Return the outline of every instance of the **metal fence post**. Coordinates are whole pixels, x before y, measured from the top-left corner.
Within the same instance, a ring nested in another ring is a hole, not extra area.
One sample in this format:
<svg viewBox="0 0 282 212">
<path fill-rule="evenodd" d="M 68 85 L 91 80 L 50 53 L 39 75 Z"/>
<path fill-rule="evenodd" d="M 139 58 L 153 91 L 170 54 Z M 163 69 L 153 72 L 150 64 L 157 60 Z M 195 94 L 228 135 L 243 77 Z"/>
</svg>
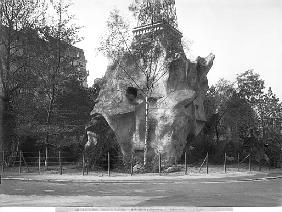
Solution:
<svg viewBox="0 0 282 212">
<path fill-rule="evenodd" d="M 261 157 L 259 159 L 259 171 L 261 171 L 262 170 Z"/>
<path fill-rule="evenodd" d="M 5 159 L 5 153 L 6 152 L 2 151 L 2 164 L 1 168 L 2 174 L 4 173 Z"/>
<path fill-rule="evenodd" d="M 89 172 L 89 159 L 86 159 L 86 173 L 88 176 Z"/>
<path fill-rule="evenodd" d="M 2 164 L 0 176 L 0 184 L 2 184 L 2 176 L 4 173 L 4 162 L 5 164 L 4 155 L 4 151 L 2 151 L 2 158 L 1 156 L 2 160 Z"/>
<path fill-rule="evenodd" d="M 21 173 L 22 157 L 22 151 L 20 151 L 19 156 L 19 173 Z"/>
<path fill-rule="evenodd" d="M 161 153 L 159 153 L 159 175 L 161 175 Z"/>
<path fill-rule="evenodd" d="M 209 172 L 209 154 L 207 152 L 207 156 L 206 167 L 207 175 Z"/>
<path fill-rule="evenodd" d="M 45 151 L 45 169 L 48 170 L 48 149 L 46 146 Z"/>
<path fill-rule="evenodd" d="M 237 164 L 238 162 L 237 167 L 239 173 L 240 160 L 240 153 L 238 153 Z"/>
<path fill-rule="evenodd" d="M 185 150 L 185 175 L 187 175 L 187 152 Z"/>
<path fill-rule="evenodd" d="M 110 178 L 110 153 L 108 151 L 108 175 Z"/>
<path fill-rule="evenodd" d="M 38 162 L 38 169 L 40 175 L 41 172 L 41 154 L 39 150 L 39 152 L 38 159 L 39 157 Z"/>
<path fill-rule="evenodd" d="M 224 172 L 226 173 L 227 172 L 226 165 L 227 156 L 225 152 L 224 159 Z"/>
<path fill-rule="evenodd" d="M 62 175 L 62 166 L 61 155 L 61 151 L 59 151 L 59 161 L 60 171 L 60 175 Z"/>
<path fill-rule="evenodd" d="M 133 165 L 134 157 L 132 153 L 131 162 L 130 168 L 131 176 L 133 176 Z"/>
<path fill-rule="evenodd" d="M 251 152 L 249 155 L 249 170 L 251 173 Z"/>
<path fill-rule="evenodd" d="M 82 166 L 82 171 L 83 177 L 85 173 L 84 174 L 85 170 L 85 156 L 83 152 Z"/>
</svg>

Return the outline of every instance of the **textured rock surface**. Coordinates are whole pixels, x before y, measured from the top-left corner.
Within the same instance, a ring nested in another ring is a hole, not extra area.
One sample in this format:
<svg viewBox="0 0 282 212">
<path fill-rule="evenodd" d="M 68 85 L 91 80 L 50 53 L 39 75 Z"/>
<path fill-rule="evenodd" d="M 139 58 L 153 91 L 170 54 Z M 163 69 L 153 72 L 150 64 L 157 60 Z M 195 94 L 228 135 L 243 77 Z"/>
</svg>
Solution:
<svg viewBox="0 0 282 212">
<path fill-rule="evenodd" d="M 168 42 L 164 39 L 159 39 L 158 42 L 161 52 L 156 61 L 156 65 L 159 79 L 155 84 L 149 99 L 149 148 L 148 153 L 149 161 L 156 159 L 156 155 L 161 152 L 164 160 L 168 161 L 172 158 L 180 158 L 186 145 L 188 135 L 197 135 L 202 129 L 206 121 L 206 118 L 203 105 L 204 98 L 208 88 L 208 84 L 207 75 L 213 64 L 215 56 L 212 54 L 205 58 L 198 57 L 195 62 L 188 60 L 185 55 L 181 45 L 178 46 L 178 51 L 171 51 Z M 139 88 L 138 96 L 134 104 L 129 102 L 126 96 L 126 91 L 128 87 L 144 88 L 146 84 L 145 76 L 138 64 L 142 64 L 141 59 L 136 63 L 135 59 L 125 55 L 123 58 L 109 66 L 103 80 L 104 81 L 98 98 L 98 102 L 92 111 L 92 115 L 101 114 L 106 120 L 115 133 L 122 150 L 124 156 L 129 156 L 134 151 L 143 150 L 144 146 L 145 132 L 145 105 L 144 96 Z"/>
</svg>

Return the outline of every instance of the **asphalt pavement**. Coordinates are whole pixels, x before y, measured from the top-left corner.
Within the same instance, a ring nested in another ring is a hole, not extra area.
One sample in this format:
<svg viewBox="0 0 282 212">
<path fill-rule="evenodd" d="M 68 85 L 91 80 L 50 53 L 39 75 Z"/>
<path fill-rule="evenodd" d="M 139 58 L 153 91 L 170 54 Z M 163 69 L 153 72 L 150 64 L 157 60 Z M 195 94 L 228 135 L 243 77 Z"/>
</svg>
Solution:
<svg viewBox="0 0 282 212">
<path fill-rule="evenodd" d="M 265 177 L 263 178 L 244 179 L 238 178 L 239 179 L 228 178 L 209 180 L 204 179 L 200 180 L 192 180 L 194 179 L 173 181 L 156 180 L 151 182 L 114 182 L 110 183 L 90 182 L 56 182 L 9 180 L 3 180 L 0 186 L 0 206 L 10 206 L 67 207 L 151 207 L 153 206 L 160 207 L 168 206 L 175 207 L 269 207 L 282 206 L 282 196 L 281 192 L 282 184 L 282 179 L 274 177 Z"/>
</svg>

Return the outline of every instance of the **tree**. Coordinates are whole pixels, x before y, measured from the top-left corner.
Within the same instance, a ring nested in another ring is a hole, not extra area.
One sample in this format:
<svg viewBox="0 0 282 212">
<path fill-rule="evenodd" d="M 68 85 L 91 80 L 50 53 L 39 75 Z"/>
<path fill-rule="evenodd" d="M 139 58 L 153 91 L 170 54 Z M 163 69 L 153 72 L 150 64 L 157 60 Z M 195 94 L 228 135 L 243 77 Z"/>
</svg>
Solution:
<svg viewBox="0 0 282 212">
<path fill-rule="evenodd" d="M 69 79 L 81 79 L 85 78 L 85 74 L 77 60 L 80 52 L 71 45 L 80 40 L 78 33 L 79 28 L 71 22 L 73 18 L 68 12 L 70 3 L 63 0 L 53 1 L 49 4 L 45 4 L 45 1 L 35 0 L 23 0 L 19 1 L 11 0 L 5 0 L 1 6 L 1 14 L 4 18 L 1 22 L 0 51 L 2 48 L 5 54 L 1 54 L 4 66 L 0 71 L 3 80 L 6 104 L 5 105 L 5 123 L 7 127 L 4 131 L 8 136 L 8 128 L 13 130 L 9 134 L 14 137 L 30 137 L 38 139 L 45 142 L 46 146 L 53 142 L 58 133 L 63 131 L 63 127 L 58 124 L 63 118 L 59 112 L 57 99 L 63 92 L 67 86 L 66 83 Z M 51 136 L 53 141 L 49 142 Z"/>
<path fill-rule="evenodd" d="M 133 13 L 134 17 L 138 19 L 138 26 L 151 24 L 152 22 L 155 23 L 161 21 L 165 21 L 175 28 L 177 28 L 178 27 L 176 14 L 175 9 L 170 6 L 174 6 L 175 2 L 176 1 L 170 0 L 161 0 L 163 1 L 158 0 L 142 1 L 136 0 L 129 6 L 129 10 Z"/>
<path fill-rule="evenodd" d="M 82 78 L 83 73 L 78 71 L 79 64 L 73 64 L 77 57 L 72 51 L 72 45 L 80 40 L 78 33 L 79 28 L 70 22 L 74 18 L 68 14 L 71 3 L 60 0 L 56 1 L 52 1 L 51 5 L 55 15 L 52 16 L 52 25 L 42 26 L 39 30 L 42 42 L 40 40 L 41 47 L 36 50 L 38 57 L 34 61 L 34 65 L 37 69 L 39 77 L 39 85 L 37 93 L 38 93 L 37 98 L 43 99 L 42 104 L 46 111 L 45 124 L 41 126 L 41 131 L 45 132 L 45 136 L 44 140 L 46 151 L 47 153 L 47 146 L 50 145 L 50 137 L 59 134 L 60 130 L 58 125 L 59 119 L 56 115 L 56 100 L 59 94 L 63 91 L 66 79 L 73 78 L 79 79 Z"/>
<path fill-rule="evenodd" d="M 28 84 L 26 75 L 29 75 L 27 69 L 29 69 L 28 59 L 30 59 L 28 56 L 29 45 L 32 43 L 28 39 L 29 34 L 37 25 L 39 20 L 42 18 L 44 5 L 38 0 L 23 0 L 19 1 L 11 0 L 3 0 L 1 7 L 1 17 L 2 17 L 0 25 L 1 29 L 0 45 L 4 50 L 3 52 L 4 54 L 2 59 L 5 67 L 2 71 L 1 74 L 3 82 L 3 86 L 5 95 L 5 98 L 9 99 L 20 89 L 24 87 Z"/>
<path fill-rule="evenodd" d="M 237 76 L 237 84 L 239 92 L 239 95 L 247 101 L 255 112 L 258 120 L 261 118 L 259 116 L 261 109 L 260 103 L 262 100 L 264 85 L 264 81 L 259 77 L 261 76 L 253 71 L 255 70 L 249 70 Z M 262 128 L 260 127 L 258 126 L 258 128 Z"/>
<path fill-rule="evenodd" d="M 252 106 L 256 106 L 256 105 L 261 97 L 261 96 L 263 93 L 264 86 L 264 82 L 261 78 L 260 80 L 260 75 L 256 73 L 254 73 L 254 70 L 249 70 L 237 76 L 237 85 L 239 90 L 239 94 L 249 102 Z"/>
<path fill-rule="evenodd" d="M 107 30 L 103 36 L 100 41 L 100 46 L 98 47 L 98 51 L 102 52 L 104 56 L 114 61 L 121 57 L 127 50 L 130 45 L 130 40 L 131 42 L 132 37 L 129 32 L 130 32 L 129 24 L 126 22 L 124 18 L 120 15 L 120 11 L 116 9 L 114 9 L 114 10 L 110 12 L 109 17 L 106 23 L 107 27 Z"/>
<path fill-rule="evenodd" d="M 262 98 L 260 99 L 258 109 L 259 107 L 258 113 L 260 126 L 259 127 L 261 134 L 261 138 L 267 143 L 269 140 L 271 143 L 271 136 L 272 138 L 274 134 L 280 134 L 281 132 L 282 109 L 282 104 L 273 92 L 271 88 L 269 88 L 267 93 L 263 94 Z M 280 146 L 281 144 L 281 140 L 280 143 L 275 143 Z"/>
<path fill-rule="evenodd" d="M 273 149 L 280 149 L 282 144 L 279 144 L 279 138 L 281 135 L 281 103 L 272 91 L 270 87 L 266 94 L 264 91 L 264 81 L 260 77 L 260 75 L 251 70 L 245 72 L 237 77 L 237 82 L 240 96 L 245 99 L 250 105 L 254 111 L 256 118 L 256 124 L 255 128 L 258 132 L 258 137 L 257 141 L 256 148 L 263 155 L 265 151 L 264 145 L 268 145 L 268 143 L 272 146 L 273 152 L 277 152 L 273 154 L 268 150 L 268 156 L 277 155 L 279 151 Z"/>
<path fill-rule="evenodd" d="M 30 42 L 32 37 L 29 37 L 30 32 L 35 29 L 36 26 L 41 20 L 45 5 L 40 0 L 23 0 L 19 1 L 13 0 L 3 0 L 0 4 L 0 15 L 1 19 L 0 28 L 0 45 L 2 65 L 0 72 L 2 82 L 4 100 L 3 107 L 4 113 L 3 117 L 4 121 L 4 140 L 12 140 L 13 131 L 16 121 L 16 111 L 14 106 L 19 96 L 26 91 L 32 89 L 35 76 L 34 75 L 33 69 L 30 65 L 29 60 L 30 62 L 29 52 L 32 42 Z"/>
<path fill-rule="evenodd" d="M 225 127 L 225 132 L 226 130 L 230 130 L 231 134 L 231 138 L 233 142 L 236 141 L 239 143 L 245 138 L 248 133 L 250 128 L 254 128 L 255 127 L 256 119 L 254 110 L 252 108 L 247 101 L 243 98 L 237 93 L 235 91 L 231 97 L 229 101 L 226 104 L 227 111 L 223 118 L 222 123 Z"/>
<path fill-rule="evenodd" d="M 267 93 L 264 93 L 264 80 L 260 79 L 260 75 L 251 70 L 245 72 L 237 77 L 237 82 L 239 91 L 239 95 L 247 100 L 255 111 L 257 116 L 260 132 L 260 137 L 264 137 L 264 129 L 267 124 L 265 119 L 271 120 L 278 119 L 280 112 L 281 104 L 279 103 L 279 99 L 275 96 L 270 87 Z"/>
<path fill-rule="evenodd" d="M 68 80 L 64 82 L 64 89 L 58 95 L 56 101 L 56 112 L 55 110 L 56 118 L 62 127 L 69 128 L 71 132 L 77 132 L 78 135 L 83 135 L 85 131 L 85 125 L 89 120 L 89 115 L 92 109 L 93 103 L 91 100 L 90 95 L 89 89 L 82 87 L 77 79 L 73 78 Z"/>
<path fill-rule="evenodd" d="M 230 109 L 228 104 L 236 91 L 235 92 L 234 84 L 226 80 L 222 79 L 221 79 L 213 86 L 211 86 L 206 95 L 205 106 L 207 114 L 210 120 L 206 127 L 206 130 L 211 131 L 213 127 L 214 128 L 217 140 L 218 143 L 219 141 L 219 129 L 220 122 L 221 120 L 228 111 Z"/>
<path fill-rule="evenodd" d="M 282 107 L 281 103 L 274 93 L 270 87 L 267 92 L 262 95 L 258 102 L 257 111 L 257 122 L 258 140 L 255 149 L 261 154 L 257 154 L 257 160 L 260 162 L 264 158 L 265 153 L 269 159 L 271 164 L 276 167 L 280 167 L 279 163 L 280 159 L 281 149 L 281 123 L 282 117 L 281 110 L 282 112 Z"/>
<path fill-rule="evenodd" d="M 254 111 L 248 102 L 248 101 L 241 97 L 235 88 L 234 84 L 221 78 L 215 85 L 211 86 L 208 92 L 206 97 L 205 104 L 206 112 L 208 117 L 208 121 L 205 127 L 204 132 L 207 139 L 205 140 L 210 140 L 215 137 L 216 142 L 215 142 L 210 145 L 215 147 L 214 158 L 212 158 L 216 161 L 220 159 L 224 153 L 223 151 L 227 152 L 231 155 L 236 153 L 242 145 L 245 138 L 247 134 L 249 129 L 255 125 L 255 115 Z M 232 148 L 228 148 L 228 144 L 232 146 Z"/>
</svg>

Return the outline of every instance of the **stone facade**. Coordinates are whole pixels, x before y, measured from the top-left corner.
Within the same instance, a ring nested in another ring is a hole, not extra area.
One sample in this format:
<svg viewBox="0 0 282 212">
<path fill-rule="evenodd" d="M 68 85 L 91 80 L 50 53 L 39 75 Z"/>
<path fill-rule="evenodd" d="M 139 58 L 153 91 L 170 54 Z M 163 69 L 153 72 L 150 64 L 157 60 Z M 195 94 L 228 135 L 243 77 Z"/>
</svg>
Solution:
<svg viewBox="0 0 282 212">
<path fill-rule="evenodd" d="M 67 50 L 64 56 L 68 57 L 72 59 L 70 65 L 73 65 L 76 69 L 77 72 L 80 73 L 80 78 L 78 79 L 84 87 L 88 87 L 87 82 L 87 78 L 89 75 L 89 73 L 86 67 L 87 63 L 84 53 L 85 52 L 81 49 L 71 45 L 68 45 Z M 20 46 L 24 46 L 25 41 L 26 43 L 27 36 L 25 36 L 21 31 L 20 33 L 12 33 L 14 37 L 17 34 L 17 39 L 13 38 L 13 42 L 12 45 L 17 46 L 17 48 L 13 48 L 17 51 L 12 53 L 15 54 L 19 56 L 26 54 L 26 52 L 24 48 L 19 48 Z M 7 39 L 6 32 L 7 28 L 3 26 L 0 25 L 0 41 L 5 41 L 5 43 Z M 34 30 L 33 35 L 35 38 L 36 36 L 38 40 L 33 42 L 37 44 L 35 45 L 40 45 L 41 41 L 45 41 L 41 34 L 35 31 Z M 2 55 L 5 55 L 4 47 L 0 44 L 0 48 L 2 48 Z M 18 68 L 14 66 L 12 68 L 16 69 Z"/>
</svg>

